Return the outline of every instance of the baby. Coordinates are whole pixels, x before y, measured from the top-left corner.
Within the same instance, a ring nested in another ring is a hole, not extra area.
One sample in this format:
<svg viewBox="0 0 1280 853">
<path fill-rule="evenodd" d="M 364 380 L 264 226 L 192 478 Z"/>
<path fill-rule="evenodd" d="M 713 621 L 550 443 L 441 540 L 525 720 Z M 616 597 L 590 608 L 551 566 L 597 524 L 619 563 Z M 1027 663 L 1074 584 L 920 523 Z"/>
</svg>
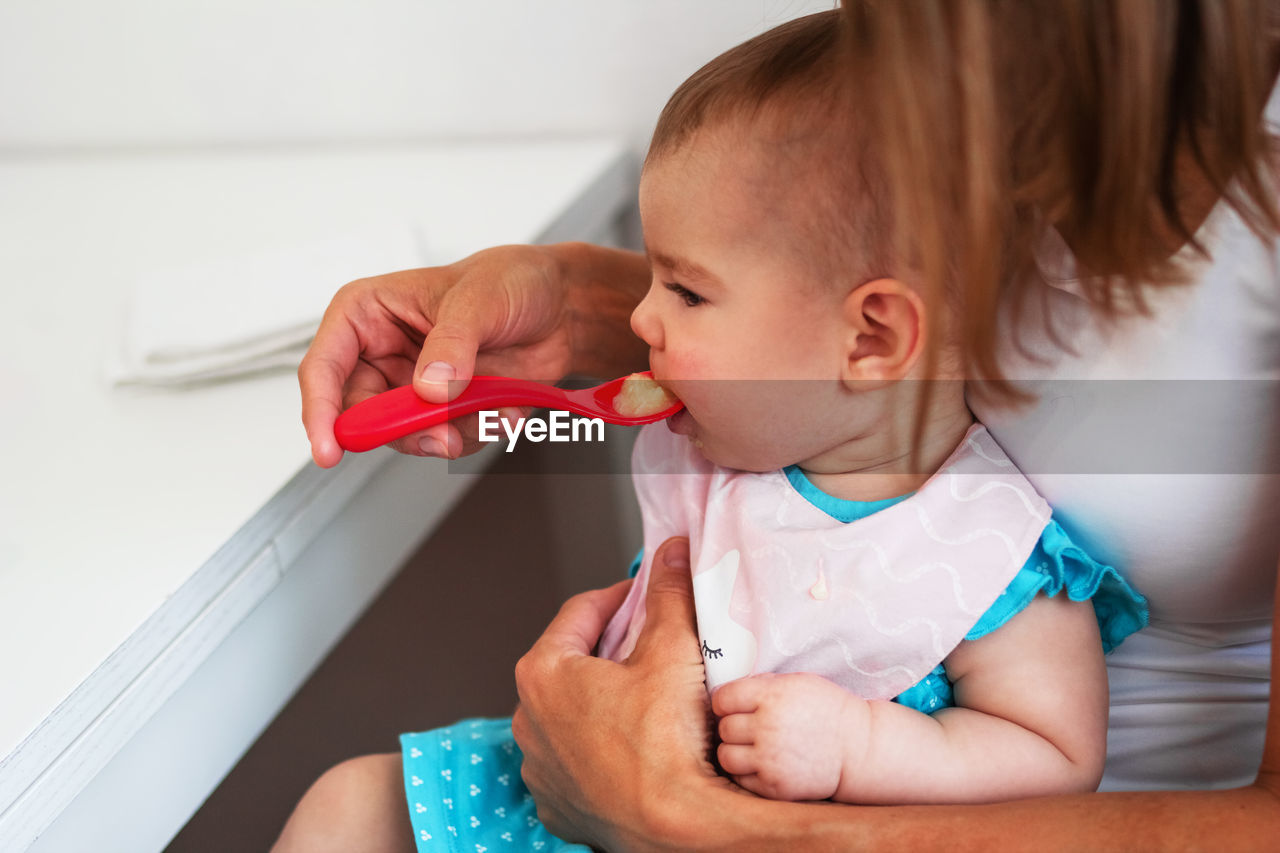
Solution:
<svg viewBox="0 0 1280 853">
<path fill-rule="evenodd" d="M 681 86 L 660 118 L 641 180 L 640 205 L 653 281 L 631 324 L 650 349 L 652 375 L 686 404 L 682 413 L 640 432 L 633 464 L 645 525 L 645 546 L 633 590 L 601 639 L 600 654 L 619 660 L 629 655 L 644 618 L 644 592 L 653 551 L 669 535 L 689 536 L 697 616 L 713 710 L 719 716 L 718 764 L 741 786 L 766 797 L 867 803 L 976 802 L 1095 788 L 1103 768 L 1108 704 L 1103 652 L 1146 623 L 1145 602 L 1111 569 L 1089 559 L 1050 516 L 1050 510 L 966 408 L 946 306 L 926 306 L 907 265 L 896 262 L 872 158 L 858 155 L 857 128 L 842 123 L 853 86 L 839 74 L 836 15 L 833 11 L 790 22 L 722 55 Z M 542 828 L 520 780 L 520 758 L 507 721 L 473 720 L 402 738 L 405 789 L 418 848 L 555 850 L 565 845 Z"/>
<path fill-rule="evenodd" d="M 677 91 L 658 122 L 641 182 L 640 207 L 654 282 L 632 317 L 632 328 L 649 345 L 653 376 L 687 406 L 668 421 L 642 430 L 632 466 L 645 523 L 644 554 L 632 592 L 603 635 L 599 654 L 620 660 L 630 654 L 642 624 L 649 557 L 671 535 L 689 536 L 699 634 L 720 737 L 718 763 L 739 785 L 770 798 L 876 803 L 979 802 L 1095 788 L 1103 771 L 1108 704 L 1103 652 L 1146 621 L 1145 604 L 1113 570 L 1089 559 L 1051 518 L 1050 510 L 965 406 L 945 305 L 927 309 L 906 268 L 883 253 L 890 243 L 871 167 L 838 168 L 856 147 L 856 128 L 838 126 L 832 117 L 857 113 L 834 103 L 857 94 L 839 81 L 836 15 L 826 12 L 787 24 L 714 60 Z M 939 349 L 935 366 L 923 355 L 931 344 Z M 920 432 L 912 431 L 921 405 L 925 414 Z"/>
</svg>

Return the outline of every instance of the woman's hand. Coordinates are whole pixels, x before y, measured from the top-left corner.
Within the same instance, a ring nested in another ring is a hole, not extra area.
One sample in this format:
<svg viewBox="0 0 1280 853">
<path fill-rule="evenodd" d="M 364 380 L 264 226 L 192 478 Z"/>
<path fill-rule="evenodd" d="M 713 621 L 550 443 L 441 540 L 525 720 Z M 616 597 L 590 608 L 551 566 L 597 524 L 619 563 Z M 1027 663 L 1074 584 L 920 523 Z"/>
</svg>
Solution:
<svg viewBox="0 0 1280 853">
<path fill-rule="evenodd" d="M 628 331 L 629 312 L 643 294 L 649 272 L 643 256 L 579 243 L 551 246 L 507 246 L 484 250 L 450 266 L 404 271 L 351 282 L 336 294 L 299 369 L 303 421 L 316 463 L 328 468 L 343 456 L 332 431 L 341 410 L 385 390 L 412 382 L 421 398 L 443 403 L 459 394 L 476 372 L 555 382 L 571 371 L 621 364 L 634 367 L 639 352 Z M 476 439 L 476 415 L 409 435 L 391 445 L 405 454 L 455 457 L 480 448 Z"/>
<path fill-rule="evenodd" d="M 709 713 L 701 654 L 695 628 L 687 539 L 669 539 L 656 553 L 647 595 L 645 627 L 629 660 L 621 664 L 591 656 L 606 623 L 625 597 L 628 582 L 571 598 L 531 650 L 516 665 L 516 682 L 521 702 L 513 721 L 513 733 L 524 754 L 522 775 L 537 803 L 539 817 L 555 835 L 613 851 L 662 847 L 656 840 L 679 836 L 680 815 L 699 808 L 698 786 L 729 787 L 711 767 Z"/>
<path fill-rule="evenodd" d="M 609 850 L 824 850 L 947 849 L 999 850 L 1164 849 L 1191 846 L 1212 849 L 1273 849 L 1280 826 L 1280 701 L 1273 701 L 1280 678 L 1280 635 L 1273 636 L 1272 701 L 1260 774 L 1256 784 L 1228 791 L 1171 791 L 1059 795 L 983 805 L 876 807 L 775 801 L 746 794 L 715 774 L 707 758 L 710 745 L 705 692 L 688 571 L 687 542 L 671 539 L 657 552 L 651 576 L 645 629 L 631 658 L 623 665 L 589 656 L 607 621 L 626 595 L 626 583 L 571 599 L 531 651 L 518 664 L 516 678 L 522 702 L 512 727 L 525 756 L 522 774 L 549 829 L 561 837 Z M 1280 625 L 1280 585 L 1274 611 Z"/>
<path fill-rule="evenodd" d="M 333 424 L 341 410 L 377 393 L 412 382 L 422 398 L 443 403 L 458 393 L 474 373 L 478 361 L 484 371 L 556 381 L 569 370 L 570 348 L 564 287 L 554 255 L 544 247 L 510 246 L 486 250 L 449 266 L 399 272 L 351 282 L 336 294 L 299 369 L 303 421 L 316 463 L 327 468 L 337 463 L 343 454 L 333 435 Z M 392 444 L 399 451 L 415 455 L 458 456 L 465 445 L 457 425 L 446 424 L 410 435 Z"/>
</svg>

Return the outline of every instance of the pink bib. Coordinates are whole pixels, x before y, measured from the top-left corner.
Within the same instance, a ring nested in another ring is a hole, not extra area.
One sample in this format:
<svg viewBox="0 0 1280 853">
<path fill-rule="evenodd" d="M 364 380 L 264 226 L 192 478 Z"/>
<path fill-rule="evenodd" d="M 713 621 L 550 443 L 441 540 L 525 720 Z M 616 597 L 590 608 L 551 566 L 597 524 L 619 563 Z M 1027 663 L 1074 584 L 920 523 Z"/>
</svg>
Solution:
<svg viewBox="0 0 1280 853">
<path fill-rule="evenodd" d="M 709 689 L 736 678 L 764 672 L 813 672 L 867 699 L 889 699 L 922 680 L 953 650 L 1024 565 L 1050 518 L 1050 509 L 981 425 L 975 424 L 940 470 L 909 498 L 860 520 L 842 523 L 806 501 L 781 471 L 758 474 L 722 468 L 709 463 L 689 442 L 660 423 L 644 427 L 637 441 L 631 466 L 644 521 L 644 557 L 635 585 L 601 637 L 600 655 L 621 661 L 631 653 L 644 620 L 644 599 L 653 553 L 665 539 L 681 534 L 690 538 L 696 611 Z"/>
</svg>

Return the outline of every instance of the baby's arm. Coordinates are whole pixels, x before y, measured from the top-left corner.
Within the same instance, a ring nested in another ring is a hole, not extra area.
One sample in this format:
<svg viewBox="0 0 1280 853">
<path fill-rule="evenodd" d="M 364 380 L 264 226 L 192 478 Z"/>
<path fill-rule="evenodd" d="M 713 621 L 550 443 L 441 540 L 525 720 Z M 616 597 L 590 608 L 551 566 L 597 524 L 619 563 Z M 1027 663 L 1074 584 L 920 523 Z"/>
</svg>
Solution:
<svg viewBox="0 0 1280 853">
<path fill-rule="evenodd" d="M 865 701 L 818 677 L 806 674 L 755 676 L 723 685 L 712 698 L 723 743 L 717 752 L 722 767 L 749 790 L 776 799 L 831 799 L 853 803 L 949 803 L 995 801 L 1054 793 L 1094 790 L 1100 780 L 1105 758 L 1108 694 L 1101 644 L 1091 604 L 1039 597 L 1004 626 L 979 640 L 962 643 L 945 661 L 957 705 L 929 716 L 889 701 Z"/>
</svg>

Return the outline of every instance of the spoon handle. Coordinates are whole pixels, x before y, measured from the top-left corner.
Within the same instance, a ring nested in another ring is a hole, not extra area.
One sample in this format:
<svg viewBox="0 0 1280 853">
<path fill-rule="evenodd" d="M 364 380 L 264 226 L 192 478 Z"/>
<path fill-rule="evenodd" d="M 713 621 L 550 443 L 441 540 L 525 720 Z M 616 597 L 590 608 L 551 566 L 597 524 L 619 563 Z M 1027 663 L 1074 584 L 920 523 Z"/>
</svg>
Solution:
<svg viewBox="0 0 1280 853">
<path fill-rule="evenodd" d="M 367 451 L 415 432 L 455 418 L 485 410 L 495 410 L 504 406 L 527 405 L 542 407 L 564 408 L 566 400 L 563 390 L 548 385 L 503 377 L 475 376 L 459 396 L 449 403 L 432 403 L 422 400 L 410 385 L 398 387 L 371 397 L 343 412 L 336 421 L 334 429 L 338 443 L 345 450 L 357 452 Z"/>
</svg>

